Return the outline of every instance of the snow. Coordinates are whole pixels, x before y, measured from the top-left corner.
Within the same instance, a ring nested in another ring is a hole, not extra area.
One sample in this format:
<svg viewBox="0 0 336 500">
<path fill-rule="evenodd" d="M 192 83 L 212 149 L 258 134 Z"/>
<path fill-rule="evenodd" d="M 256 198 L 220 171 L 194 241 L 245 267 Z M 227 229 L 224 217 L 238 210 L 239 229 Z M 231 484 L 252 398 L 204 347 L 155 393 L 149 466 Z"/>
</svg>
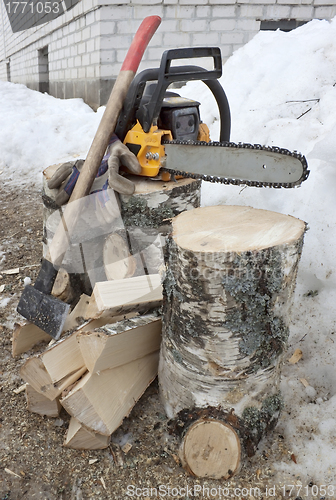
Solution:
<svg viewBox="0 0 336 500">
<path fill-rule="evenodd" d="M 82 157 L 87 153 L 101 118 L 103 109 L 99 109 L 96 113 L 80 99 L 61 100 L 29 89 L 23 85 L 14 84 L 7 82 L 0 82 L 0 149 L 1 153 L 0 164 L 0 179 L 5 184 L 18 184 L 18 178 L 21 185 L 32 183 L 41 184 L 41 173 L 43 169 L 52 164 Z"/>
<path fill-rule="evenodd" d="M 229 100 L 232 117 L 231 141 L 258 143 L 277 146 L 299 151 L 306 156 L 311 173 L 309 178 L 300 188 L 275 190 L 204 184 L 202 190 L 202 205 L 229 204 L 248 205 L 292 215 L 305 221 L 309 224 L 298 276 L 288 353 L 288 360 L 297 347 L 303 351 L 303 358 L 295 365 L 285 363 L 281 386 L 285 401 L 285 408 L 277 430 L 283 435 L 297 462 L 283 460 L 273 465 L 277 471 L 279 481 L 325 484 L 332 482 L 336 474 L 336 392 L 334 383 L 336 359 L 336 278 L 334 268 L 336 257 L 335 189 L 336 181 L 336 18 L 330 22 L 315 20 L 291 32 L 259 32 L 248 44 L 236 51 L 224 66 L 221 81 Z M 95 113 L 79 99 L 61 100 L 29 90 L 22 85 L 0 82 L 0 179 L 4 185 L 40 185 L 41 171 L 49 165 L 73 158 L 85 157 L 101 117 L 102 109 Z M 201 112 L 202 118 L 210 127 L 212 139 L 217 140 L 219 127 L 216 105 L 210 92 L 201 82 L 191 82 L 179 91 L 185 96 L 202 101 Z M 271 446 L 271 438 L 263 443 L 263 447 Z M 4 306 L 3 298 L 0 307 Z"/>
</svg>

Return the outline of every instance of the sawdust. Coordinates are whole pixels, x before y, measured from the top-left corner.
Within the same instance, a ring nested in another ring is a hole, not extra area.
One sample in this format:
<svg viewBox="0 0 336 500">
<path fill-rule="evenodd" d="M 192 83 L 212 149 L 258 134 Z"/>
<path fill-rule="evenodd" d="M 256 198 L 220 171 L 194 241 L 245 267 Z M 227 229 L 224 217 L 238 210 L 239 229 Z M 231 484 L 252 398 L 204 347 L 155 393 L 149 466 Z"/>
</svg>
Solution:
<svg viewBox="0 0 336 500">
<path fill-rule="evenodd" d="M 123 500 L 129 498 L 178 498 L 186 500 L 194 497 L 203 498 L 226 498 L 219 493 L 226 487 L 231 497 L 243 498 L 242 488 L 249 492 L 246 498 L 266 498 L 266 489 L 276 485 L 274 498 L 283 498 L 280 479 L 276 477 L 272 464 L 280 459 L 290 463 L 291 456 L 282 436 L 275 430 L 260 446 L 255 456 L 249 459 L 245 457 L 240 472 L 229 481 L 199 479 L 188 476 L 179 464 L 177 443 L 169 433 L 168 422 L 160 402 L 157 380 L 152 384 L 119 429 L 113 434 L 110 448 L 100 451 L 81 451 L 66 449 L 62 446 L 69 418 L 64 409 L 57 420 L 27 412 L 24 392 L 14 392 L 23 382 L 19 375 L 19 370 L 26 358 L 39 350 L 41 346 L 15 360 L 11 357 L 11 341 L 13 322 L 22 319 L 16 312 L 17 303 L 24 286 L 24 279 L 29 276 L 33 283 L 37 275 L 42 254 L 42 209 L 41 194 L 37 189 L 21 192 L 0 188 L 1 203 L 0 224 L 0 286 L 5 285 L 0 295 L 0 459 L 0 500 L 41 499 L 45 500 L 108 499 Z M 20 268 L 18 274 L 2 274 L 1 270 Z M 127 443 L 127 454 L 122 450 Z"/>
</svg>

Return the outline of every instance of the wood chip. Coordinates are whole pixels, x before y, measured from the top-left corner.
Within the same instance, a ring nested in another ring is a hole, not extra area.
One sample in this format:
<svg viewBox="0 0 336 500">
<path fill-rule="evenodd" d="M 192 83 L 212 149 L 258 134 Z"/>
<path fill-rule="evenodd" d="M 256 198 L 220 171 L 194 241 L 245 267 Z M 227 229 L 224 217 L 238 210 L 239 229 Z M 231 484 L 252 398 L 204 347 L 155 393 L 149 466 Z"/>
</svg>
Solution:
<svg viewBox="0 0 336 500">
<path fill-rule="evenodd" d="M 5 287 L 5 285 L 1 285 L 0 288 L 0 293 L 2 293 L 4 291 Z"/>
<path fill-rule="evenodd" d="M 6 271 L 1 271 L 1 274 L 10 275 L 18 274 L 20 271 L 20 269 L 18 268 L 12 268 L 14 269 L 4 270 Z"/>
<path fill-rule="evenodd" d="M 128 442 L 121 448 L 124 453 L 126 454 L 131 450 L 132 446 L 132 444 Z"/>
<path fill-rule="evenodd" d="M 302 358 L 303 354 L 302 350 L 300 349 L 296 349 L 291 357 L 288 361 L 291 364 L 296 364 Z"/>
<path fill-rule="evenodd" d="M 302 378 L 301 377 L 300 382 L 305 386 L 303 387 L 308 387 L 310 385 L 308 381 L 306 379 Z"/>
<path fill-rule="evenodd" d="M 26 387 L 28 384 L 26 383 L 17 388 L 12 391 L 16 394 L 22 393 L 21 392 L 25 391 Z"/>
<path fill-rule="evenodd" d="M 5 472 L 11 475 L 13 475 L 13 476 L 21 479 L 21 476 L 15 473 L 9 469 L 5 468 L 5 470 L 4 468 Z"/>
<path fill-rule="evenodd" d="M 93 465 L 94 463 L 98 462 L 98 459 L 90 459 L 89 461 L 89 465 Z"/>
<path fill-rule="evenodd" d="M 100 476 L 100 480 L 102 484 L 104 489 L 106 490 L 107 489 L 106 486 L 104 479 L 101 477 Z"/>
</svg>

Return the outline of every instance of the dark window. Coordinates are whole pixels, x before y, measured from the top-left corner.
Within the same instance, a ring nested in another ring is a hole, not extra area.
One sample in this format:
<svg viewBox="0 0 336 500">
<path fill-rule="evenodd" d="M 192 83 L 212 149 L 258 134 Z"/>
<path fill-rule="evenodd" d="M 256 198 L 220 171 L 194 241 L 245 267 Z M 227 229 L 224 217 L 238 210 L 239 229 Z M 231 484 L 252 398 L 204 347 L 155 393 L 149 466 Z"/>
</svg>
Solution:
<svg viewBox="0 0 336 500">
<path fill-rule="evenodd" d="M 38 51 L 38 60 L 39 82 L 39 91 L 44 93 L 45 92 L 49 93 L 49 71 L 48 50 L 48 46 L 45 46 L 45 47 L 39 50 Z"/>
<path fill-rule="evenodd" d="M 298 27 L 307 23 L 309 21 L 300 21 L 293 19 L 283 19 L 281 20 L 276 20 L 278 21 L 270 20 L 265 20 L 261 21 L 260 28 L 260 30 L 275 30 L 279 29 L 282 31 L 288 32 Z"/>
<path fill-rule="evenodd" d="M 8 61 L 7 63 L 6 61 L 6 65 L 7 81 L 10 82 L 11 80 L 11 74 L 10 65 L 10 61 Z"/>
</svg>

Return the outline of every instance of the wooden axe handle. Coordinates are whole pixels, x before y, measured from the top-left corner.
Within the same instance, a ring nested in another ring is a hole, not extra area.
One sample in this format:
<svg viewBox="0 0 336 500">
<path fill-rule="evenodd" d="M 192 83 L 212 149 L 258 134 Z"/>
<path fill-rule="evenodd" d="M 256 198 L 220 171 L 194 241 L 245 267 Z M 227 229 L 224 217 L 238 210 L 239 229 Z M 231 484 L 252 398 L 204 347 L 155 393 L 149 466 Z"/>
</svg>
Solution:
<svg viewBox="0 0 336 500">
<path fill-rule="evenodd" d="M 146 48 L 150 40 L 160 24 L 162 19 L 158 16 L 150 16 L 144 19 L 135 35 L 127 54 L 115 83 L 99 126 L 84 164 L 79 177 L 69 201 L 73 201 L 89 194 L 93 182 L 109 142 L 111 136 L 114 131 L 122 106 L 130 85 L 134 77 Z"/>
<path fill-rule="evenodd" d="M 65 233 L 64 222 L 59 224 L 52 241 L 49 247 L 46 259 L 58 266 L 61 265 L 63 258 L 68 246 L 68 239 L 66 233 L 71 235 L 78 216 L 78 204 L 71 203 L 89 194 L 91 188 L 108 145 L 111 136 L 114 131 L 120 112 L 130 85 L 134 77 L 146 48 L 148 44 L 161 22 L 160 16 L 149 16 L 143 20 L 134 37 L 113 88 L 100 123 L 83 166 L 80 174 L 68 203 L 64 211 L 64 216 L 63 221 L 66 221 L 66 231 Z"/>
</svg>

